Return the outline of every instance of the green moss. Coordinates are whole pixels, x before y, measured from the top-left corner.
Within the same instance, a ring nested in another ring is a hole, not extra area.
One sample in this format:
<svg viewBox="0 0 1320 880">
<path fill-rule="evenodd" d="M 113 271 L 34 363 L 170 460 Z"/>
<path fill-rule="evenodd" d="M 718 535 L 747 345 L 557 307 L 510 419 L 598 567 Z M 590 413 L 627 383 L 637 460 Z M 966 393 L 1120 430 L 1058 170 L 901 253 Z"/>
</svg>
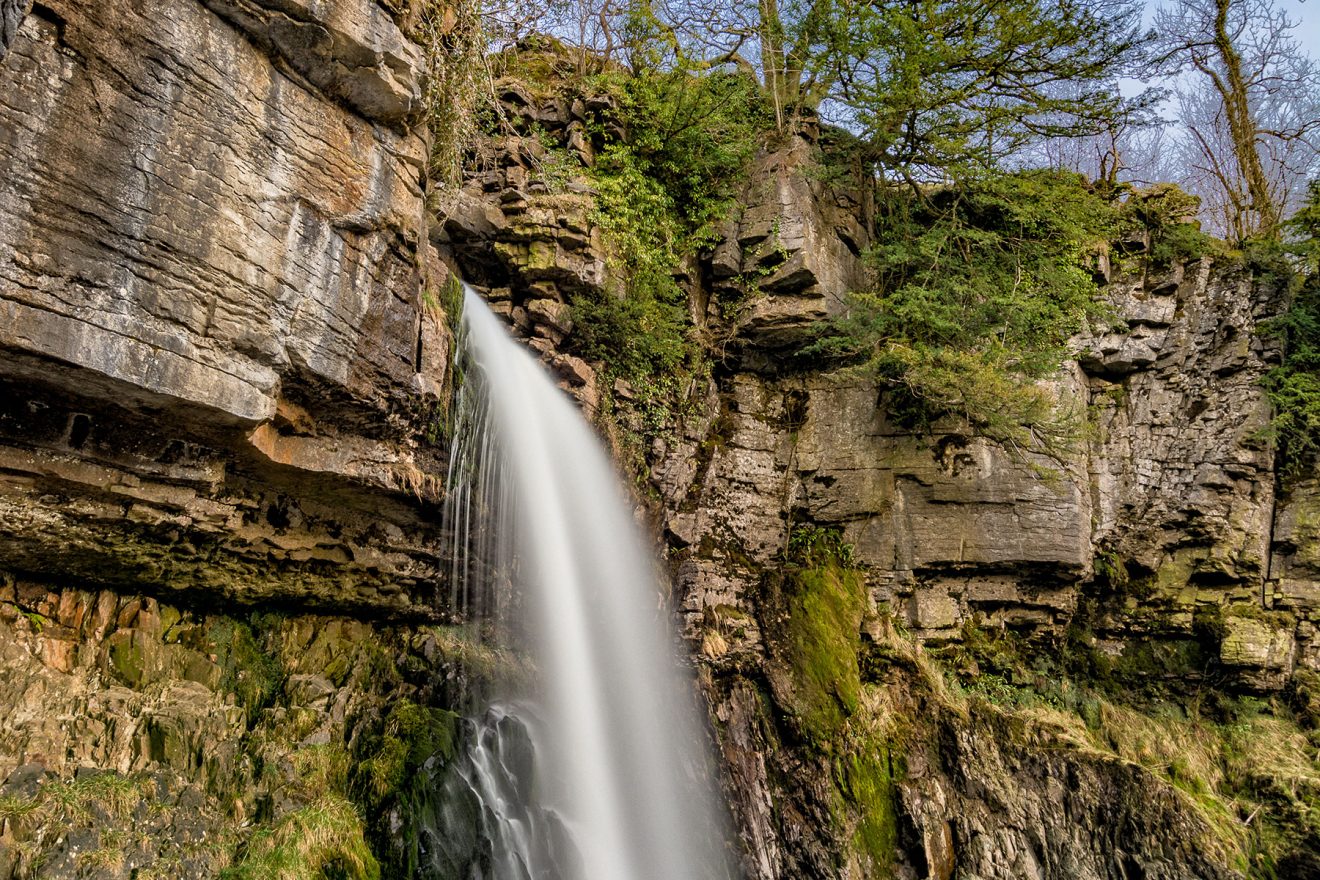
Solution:
<svg viewBox="0 0 1320 880">
<path fill-rule="evenodd" d="M 428 758 L 438 756 L 447 762 L 453 755 L 458 734 L 459 716 L 451 711 L 419 705 L 405 698 L 394 703 L 386 719 L 380 734 L 365 751 L 365 755 L 353 769 L 354 787 L 366 804 L 373 807 L 379 806 L 401 791 Z"/>
<path fill-rule="evenodd" d="M 225 618 L 211 627 L 207 634 L 222 672 L 221 687 L 225 690 L 234 693 L 241 705 L 248 710 L 249 716 L 270 704 L 281 685 L 285 671 L 277 656 L 265 647 L 258 634 L 260 627 L 272 625 L 273 621 L 255 617 L 248 623 Z"/>
<path fill-rule="evenodd" d="M 114 632 L 108 641 L 108 658 L 112 670 L 117 677 L 130 687 L 137 687 L 142 684 L 145 676 L 145 668 L 140 644 L 132 631 Z"/>
<path fill-rule="evenodd" d="M 1131 578 L 1124 560 L 1117 552 L 1111 550 L 1097 554 L 1094 561 L 1094 569 L 1096 577 L 1114 591 L 1121 592 L 1129 585 Z"/>
<path fill-rule="evenodd" d="M 808 568 L 787 566 L 782 580 L 783 606 L 774 637 L 788 686 L 777 688 L 776 697 L 806 740 L 827 751 L 846 720 L 858 709 L 861 687 L 859 660 L 861 619 L 864 607 L 864 591 L 860 574 L 831 562 Z"/>
<path fill-rule="evenodd" d="M 898 841 L 895 781 L 895 756 L 889 744 L 875 739 L 869 739 L 850 750 L 835 761 L 835 781 L 854 829 L 852 836 L 853 847 L 869 861 L 869 876 L 890 876 Z"/>
<path fill-rule="evenodd" d="M 1201 560 L 1200 551 L 1177 551 L 1170 558 L 1160 565 L 1154 577 L 1154 584 L 1156 591 L 1163 595 L 1176 595 L 1186 587 L 1196 566 Z"/>
<path fill-rule="evenodd" d="M 928 659 L 938 653 L 943 670 L 918 682 L 896 674 L 896 666 L 879 679 L 889 681 L 888 700 L 900 707 L 917 693 L 922 713 L 950 712 L 959 728 L 989 729 L 1002 748 L 1072 754 L 1084 762 L 1101 754 L 1145 769 L 1137 784 L 1174 791 L 1196 837 L 1189 843 L 1248 877 L 1272 880 L 1307 875 L 1320 851 L 1320 766 L 1314 747 L 1320 740 L 1320 677 L 1303 672 L 1293 682 L 1290 707 L 1277 698 L 1226 695 L 1222 688 L 1197 686 L 1214 667 L 1218 642 L 1214 634 L 1239 606 L 1197 608 L 1194 637 L 1151 641 L 1129 640 L 1123 657 L 1110 659 L 1080 625 L 1071 630 L 1064 646 L 968 627 L 963 645 L 924 653 Z M 898 719 L 899 742 L 921 743 L 926 735 L 921 719 L 891 708 L 884 716 Z M 836 761 L 842 816 L 857 822 L 844 780 L 850 765 Z M 1244 605 L 1240 613 L 1251 619 L 1273 620 L 1272 612 Z M 844 756 L 881 754 L 876 744 L 860 751 L 845 741 Z M 886 698 L 884 690 L 872 687 L 865 696 L 868 706 Z M 843 827 L 861 852 L 866 838 L 851 826 Z M 1138 806 L 1156 795 L 1132 794 Z M 882 787 L 877 768 L 875 791 Z"/>
<path fill-rule="evenodd" d="M 163 641 L 170 643 L 178 642 L 179 634 L 175 627 L 182 621 L 182 611 L 171 606 L 162 604 L 159 605 L 160 631 Z"/>
<path fill-rule="evenodd" d="M 1155 679 L 1186 680 L 1190 676 L 1200 676 L 1217 656 L 1217 652 L 1196 638 L 1167 639 L 1127 642 L 1122 655 L 1114 662 L 1114 673 L 1120 680 Z"/>
</svg>

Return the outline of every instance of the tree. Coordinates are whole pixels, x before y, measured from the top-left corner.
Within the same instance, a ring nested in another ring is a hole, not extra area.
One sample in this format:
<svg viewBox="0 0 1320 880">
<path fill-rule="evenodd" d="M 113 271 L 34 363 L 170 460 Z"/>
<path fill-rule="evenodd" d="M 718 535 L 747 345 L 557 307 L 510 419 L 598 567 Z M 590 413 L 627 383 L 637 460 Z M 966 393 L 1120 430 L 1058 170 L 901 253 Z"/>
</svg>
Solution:
<svg viewBox="0 0 1320 880">
<path fill-rule="evenodd" d="M 1283 361 L 1265 375 L 1263 383 L 1274 409 L 1271 427 L 1280 456 L 1280 469 L 1286 478 L 1295 478 L 1313 470 L 1320 451 L 1320 178 L 1309 182 L 1307 201 L 1287 225 L 1292 238 L 1291 248 L 1297 260 L 1293 266 L 1291 297 L 1288 310 L 1271 324 L 1283 343 Z"/>
<path fill-rule="evenodd" d="M 822 114 L 859 134 L 869 159 L 889 173 L 911 180 L 948 180 L 960 169 L 993 167 L 1043 138 L 1100 134 L 1150 102 L 1149 96 L 1124 101 L 1113 83 L 1136 67 L 1145 38 L 1139 31 L 1141 0 L 1103 0 L 1085 4 L 1067 0 L 735 0 L 566 0 L 546 6 L 542 27 L 629 62 L 634 47 L 627 23 L 642 20 L 663 31 L 672 50 L 695 73 L 733 66 L 756 77 L 773 112 L 777 131 L 791 135 Z"/>
<path fill-rule="evenodd" d="M 867 4 L 854 20 L 848 53 L 839 60 L 837 93 L 885 166 L 932 180 L 948 177 L 950 170 L 992 168 L 1043 138 L 1095 134 L 1129 114 L 1144 101 L 1124 102 L 1112 85 L 1114 77 L 1134 61 L 1141 41 L 1136 7 L 1122 3 L 1077 6 L 1067 0 L 955 0 L 911 0 L 901 4 Z"/>
<path fill-rule="evenodd" d="M 1213 223 L 1227 237 L 1237 241 L 1276 234 L 1288 212 L 1300 202 L 1308 172 L 1315 171 L 1320 142 L 1320 69 L 1307 57 L 1291 34 L 1296 24 L 1270 0 L 1173 0 L 1156 12 L 1157 45 L 1152 71 L 1177 78 L 1177 101 L 1183 154 L 1190 173 L 1187 188 L 1202 194 Z"/>
</svg>

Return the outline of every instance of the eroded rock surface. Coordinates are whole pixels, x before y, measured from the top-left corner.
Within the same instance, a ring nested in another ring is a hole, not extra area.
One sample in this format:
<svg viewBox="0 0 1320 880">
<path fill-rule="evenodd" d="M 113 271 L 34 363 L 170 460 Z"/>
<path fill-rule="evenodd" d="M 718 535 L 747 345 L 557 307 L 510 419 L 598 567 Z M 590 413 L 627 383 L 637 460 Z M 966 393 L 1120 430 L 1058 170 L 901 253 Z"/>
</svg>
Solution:
<svg viewBox="0 0 1320 880">
<path fill-rule="evenodd" d="M 425 142 L 407 127 L 414 114 L 422 56 L 387 9 L 369 0 L 323 4 L 76 2 L 43 3 L 24 19 L 0 68 L 0 159 L 11 172 L 0 184 L 0 377 L 5 389 L 0 426 L 0 494 L 7 525 L 1 538 L 8 567 L 104 584 L 194 589 L 249 601 L 273 598 L 424 613 L 436 564 L 426 547 L 433 531 L 416 499 L 435 499 L 433 456 L 418 443 L 438 406 L 449 351 L 440 314 L 423 306 L 427 246 L 422 213 Z"/>
<path fill-rule="evenodd" d="M 301 788 L 307 756 L 331 752 L 374 774 L 390 718 L 381 686 L 438 712 L 449 675 L 439 631 L 425 629 L 443 559 L 434 515 L 450 328 L 424 291 L 444 280 L 440 248 L 593 416 L 651 436 L 643 452 L 688 643 L 699 656 L 749 877 L 1185 878 L 1232 877 L 1201 814 L 1160 775 L 980 704 L 920 701 L 941 683 L 915 681 L 920 656 L 879 656 L 881 620 L 932 646 L 959 642 L 971 628 L 1010 631 L 1048 647 L 1080 625 L 1098 653 L 1150 676 L 1272 694 L 1320 663 L 1313 618 L 1320 606 L 1320 488 L 1304 478 L 1278 497 L 1259 378 L 1277 355 L 1257 330 L 1277 308 L 1277 292 L 1225 262 L 1154 268 L 1142 254 L 1104 270 L 1121 326 L 1076 340 L 1076 357 L 1051 384 L 1062 403 L 1088 413 L 1096 429 L 1064 460 L 1005 451 L 952 422 L 919 436 L 888 419 L 874 383 L 849 372 L 788 374 L 782 361 L 865 280 L 867 192 L 813 174 L 813 143 L 800 139 L 761 153 L 718 245 L 675 272 L 714 364 L 694 377 L 677 423 L 645 427 L 646 392 L 573 354 L 576 298 L 620 296 L 624 280 L 594 219 L 589 170 L 615 115 L 608 96 L 536 94 L 508 80 L 496 92 L 515 129 L 481 143 L 467 178 L 431 222 L 423 203 L 426 144 L 413 131 L 423 72 L 398 3 L 249 0 L 52 0 L 35 6 L 0 0 L 0 156 L 14 173 L 0 182 L 0 569 L 13 573 L 0 596 L 0 734 L 0 876 L 28 871 L 39 857 L 67 876 L 211 876 L 238 859 L 250 817 L 268 829 L 346 787 Z M 804 736 L 792 650 L 794 608 L 776 594 L 793 540 L 807 527 L 838 532 L 865 578 L 832 634 L 848 642 L 855 694 L 831 680 L 821 689 L 844 724 L 836 742 Z M 397 801 L 370 804 L 384 841 L 402 827 Z M 178 846 L 154 848 L 123 837 L 134 822 Z M 69 822 L 49 812 L 77 791 L 91 798 Z M 902 715 L 909 741 L 863 728 Z M 1180 665 L 1150 664 L 1166 648 Z"/>
<path fill-rule="evenodd" d="M 382 862 L 390 859 L 391 843 L 404 848 L 397 815 L 388 820 L 421 760 L 452 741 L 458 717 L 433 705 L 449 701 L 443 632 L 429 628 L 378 627 L 344 617 L 264 614 L 238 617 L 172 606 L 150 596 L 63 589 L 7 579 L 0 590 L 0 700 L 7 707 L 0 724 L 0 877 L 209 878 L 243 864 L 260 875 L 259 845 L 244 849 L 252 837 L 298 828 L 311 865 L 334 863 L 335 847 L 372 840 Z M 369 819 L 349 800 L 372 789 Z M 311 838 L 329 832 L 344 838 L 326 845 Z"/>
</svg>

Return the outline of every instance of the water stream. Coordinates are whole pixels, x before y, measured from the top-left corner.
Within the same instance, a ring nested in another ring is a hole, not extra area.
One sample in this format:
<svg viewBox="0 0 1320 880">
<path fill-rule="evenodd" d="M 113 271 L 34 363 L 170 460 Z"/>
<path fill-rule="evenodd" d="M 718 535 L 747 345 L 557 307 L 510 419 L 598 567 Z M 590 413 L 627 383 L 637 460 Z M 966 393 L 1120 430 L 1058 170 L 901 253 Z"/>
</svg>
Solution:
<svg viewBox="0 0 1320 880">
<path fill-rule="evenodd" d="M 442 787 L 455 806 L 430 835 L 431 874 L 464 880 L 698 880 L 729 877 L 722 810 L 690 679 L 681 670 L 655 574 L 612 463 L 581 414 L 531 354 L 514 341 L 480 298 L 466 290 L 458 362 L 462 372 L 446 518 L 454 538 L 453 602 L 485 620 L 500 637 L 522 641 L 539 669 L 533 696 L 508 703 L 506 694 L 487 694 L 488 708 L 469 719 L 464 751 L 446 770 Z"/>
</svg>

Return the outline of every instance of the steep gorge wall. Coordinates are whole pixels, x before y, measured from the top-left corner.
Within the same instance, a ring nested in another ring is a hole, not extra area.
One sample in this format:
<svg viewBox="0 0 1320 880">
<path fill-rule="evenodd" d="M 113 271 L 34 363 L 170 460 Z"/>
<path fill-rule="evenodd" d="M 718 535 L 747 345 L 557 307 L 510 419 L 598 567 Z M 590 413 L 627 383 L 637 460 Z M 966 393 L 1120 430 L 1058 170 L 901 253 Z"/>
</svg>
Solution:
<svg viewBox="0 0 1320 880">
<path fill-rule="evenodd" d="M 371 2 L 49 0 L 26 9 L 0 0 L 0 154 L 13 173 L 0 182 L 0 650 L 9 713 L 0 723 L 0 875 L 32 876 L 43 861 L 59 876 L 207 876 L 246 857 L 247 823 L 278 833 L 366 785 L 346 764 L 382 772 L 375 842 L 399 827 L 398 773 L 419 771 L 408 742 L 419 724 L 389 715 L 392 702 L 421 707 L 425 729 L 445 730 L 456 646 L 434 622 L 433 590 L 444 560 L 433 512 L 445 451 L 437 439 L 450 329 L 423 295 L 445 272 L 432 247 L 469 277 L 607 431 L 646 435 L 639 391 L 573 353 L 574 298 L 618 291 L 620 268 L 592 217 L 590 113 L 609 115 L 609 96 L 545 96 L 503 83 L 505 110 L 528 131 L 482 143 L 467 180 L 433 223 L 424 210 L 426 143 L 416 132 L 422 56 L 406 37 L 406 5 Z M 643 448 L 655 524 L 668 553 L 686 638 L 700 664 L 749 877 L 1235 877 L 1214 828 L 1163 776 L 987 706 L 945 702 L 913 642 L 956 643 L 969 628 L 1005 628 L 1048 647 L 1079 622 L 1097 652 L 1173 682 L 1275 694 L 1295 672 L 1319 665 L 1312 616 L 1320 595 L 1317 485 L 1304 479 L 1278 498 L 1259 378 L 1275 355 L 1257 330 L 1278 307 L 1276 290 L 1213 260 L 1155 271 L 1139 256 L 1099 272 L 1126 326 L 1085 340 L 1056 384 L 1060 397 L 1088 410 L 1096 430 L 1070 459 L 1016 458 L 951 423 L 936 435 L 912 435 L 887 418 L 874 383 L 846 372 L 786 372 L 782 359 L 865 278 L 869 194 L 811 174 L 812 144 L 803 140 L 761 155 L 716 248 L 681 271 L 696 331 L 717 362 L 688 388 L 691 405 Z M 840 743 L 824 748 L 803 735 L 790 649 L 796 610 L 784 554 L 801 526 L 838 528 L 864 574 L 864 589 L 832 609 L 861 697 Z M 165 851 L 122 839 L 142 801 L 162 839 L 220 835 L 221 845 Z M 306 754 L 332 757 L 307 788 Z M 875 719 L 918 718 L 900 738 Z M 544 140 L 575 162 L 567 176 Z"/>
<path fill-rule="evenodd" d="M 1089 430 L 1064 458 L 1010 453 L 951 420 L 920 436 L 892 421 L 874 381 L 857 372 L 788 369 L 785 356 L 809 341 L 813 324 L 846 308 L 844 295 L 864 281 L 866 190 L 826 184 L 811 168 L 812 144 L 800 140 L 759 157 L 719 244 L 682 274 L 696 331 L 716 360 L 710 377 L 696 376 L 681 415 L 645 442 L 645 492 L 667 549 L 688 643 L 698 656 L 750 877 L 1230 877 L 1248 869 L 1232 852 L 1247 831 L 1239 816 L 1222 827 L 1162 773 L 1140 765 L 1118 744 L 1098 749 L 1060 716 L 1044 722 L 948 698 L 895 628 L 930 646 L 958 645 L 970 632 L 1008 632 L 1051 657 L 1075 639 L 1128 680 L 1187 694 L 1206 686 L 1222 693 L 1280 694 L 1297 672 L 1316 669 L 1309 481 L 1276 500 L 1275 456 L 1266 438 L 1270 411 L 1259 381 L 1279 355 L 1261 324 L 1280 310 L 1282 290 L 1231 259 L 1159 267 L 1135 244 L 1098 258 L 1094 271 L 1119 320 L 1073 342 L 1075 355 L 1050 386 L 1061 404 L 1084 414 Z M 585 292 L 608 296 L 622 265 L 590 221 L 592 142 L 585 136 L 587 117 L 610 114 L 606 96 L 545 96 L 510 84 L 501 91 L 506 114 L 527 133 L 491 139 L 481 150 L 482 168 L 449 203 L 434 236 L 507 319 L 613 436 L 647 431 L 633 388 L 573 358 L 573 300 Z M 842 595 L 794 599 L 789 548 L 802 528 L 837 529 L 865 578 L 862 606 Z M 795 629 L 811 601 L 831 602 L 847 663 L 820 671 L 791 668 L 815 636 Z M 804 733 L 814 676 L 834 677 L 842 740 L 821 744 Z M 850 666 L 860 681 L 857 697 L 836 684 Z"/>
<path fill-rule="evenodd" d="M 448 351 L 443 324 L 421 301 L 426 236 L 422 202 L 427 144 L 410 127 L 419 112 L 421 54 L 386 10 L 372 2 L 321 4 L 39 3 L 21 24 L 0 73 L 4 120 L 0 158 L 10 171 L 0 189 L 0 380 L 5 386 L 1 424 L 6 567 L 98 583 L 189 588 L 240 600 L 283 598 L 406 611 L 436 570 L 426 521 L 407 497 L 411 489 L 432 497 L 421 470 L 434 468 L 417 442 L 438 404 Z"/>
<path fill-rule="evenodd" d="M 422 297 L 438 266 L 428 248 L 424 202 L 428 143 L 420 128 L 424 54 L 407 35 L 408 4 L 170 0 L 53 0 L 0 6 L 0 369 L 0 833 L 0 877 L 160 877 L 269 876 L 275 863 L 368 876 L 379 857 L 394 872 L 408 859 L 397 807 L 404 786 L 453 731 L 453 644 L 438 620 L 440 427 L 450 339 L 441 311 Z"/>
</svg>

